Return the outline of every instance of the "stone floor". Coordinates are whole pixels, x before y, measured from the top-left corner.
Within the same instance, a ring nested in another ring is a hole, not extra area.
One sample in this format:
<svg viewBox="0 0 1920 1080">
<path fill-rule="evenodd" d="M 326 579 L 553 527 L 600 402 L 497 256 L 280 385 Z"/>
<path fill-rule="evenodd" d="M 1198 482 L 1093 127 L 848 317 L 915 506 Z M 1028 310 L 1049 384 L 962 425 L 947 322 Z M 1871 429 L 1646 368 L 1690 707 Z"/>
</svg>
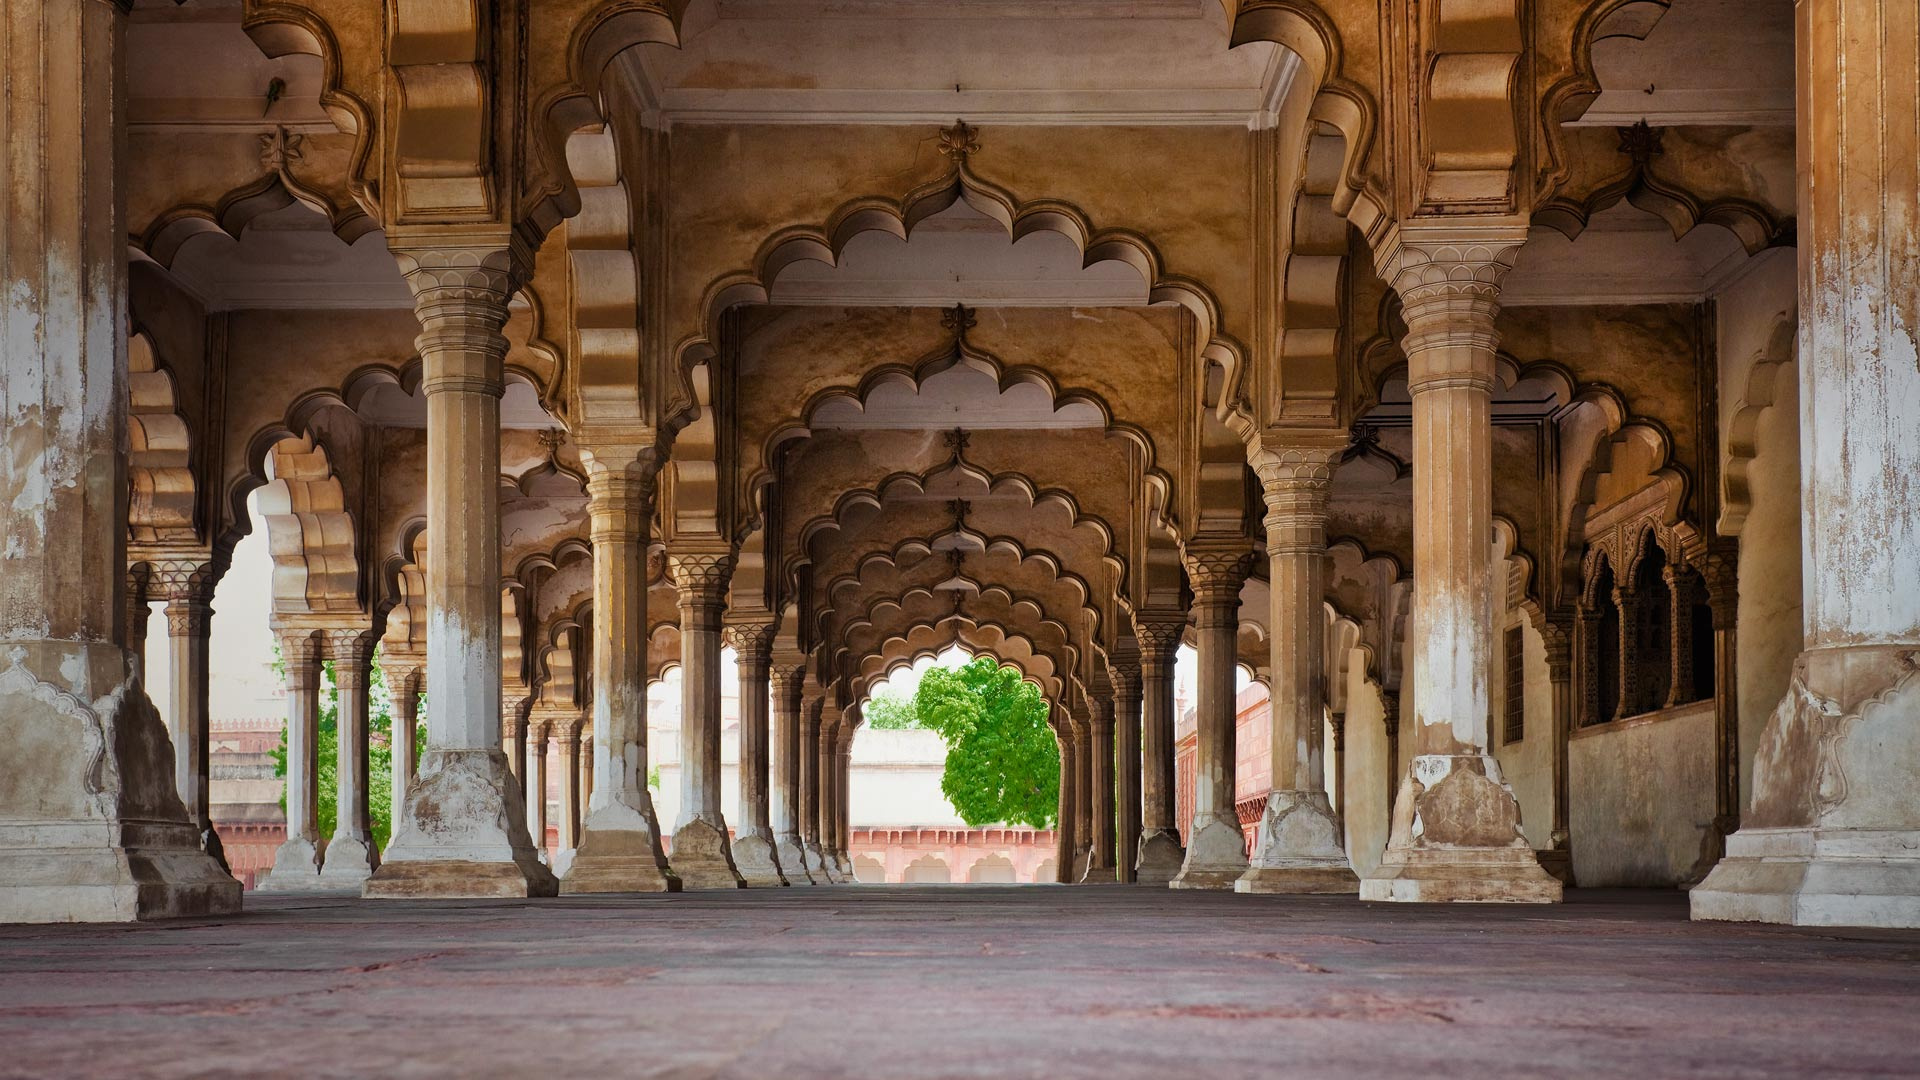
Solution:
<svg viewBox="0 0 1920 1080">
<path fill-rule="evenodd" d="M 1920 1073 L 1920 933 L 1804 930 L 1688 922 L 1680 895 L 1579 894 L 1558 908 L 1420 907 L 1108 887 L 921 887 L 835 888 L 515 902 L 401 902 L 251 897 L 242 919 L 129 927 L 0 927 L 0 1075 L 319 1076 L 998 1077 L 1478 1076 L 1883 1075 Z"/>
</svg>

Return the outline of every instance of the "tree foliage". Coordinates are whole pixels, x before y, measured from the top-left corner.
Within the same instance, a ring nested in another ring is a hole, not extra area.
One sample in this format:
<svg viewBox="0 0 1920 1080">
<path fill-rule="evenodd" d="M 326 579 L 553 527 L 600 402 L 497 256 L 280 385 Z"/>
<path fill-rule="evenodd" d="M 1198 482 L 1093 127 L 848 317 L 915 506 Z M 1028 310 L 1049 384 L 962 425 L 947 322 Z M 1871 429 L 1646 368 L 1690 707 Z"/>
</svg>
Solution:
<svg viewBox="0 0 1920 1080">
<path fill-rule="evenodd" d="M 1060 759 L 1057 743 L 1047 723 L 1048 707 L 1035 686 L 1023 680 L 1017 671 L 982 656 L 956 670 L 933 668 L 923 677 L 912 703 L 918 726 L 939 732 L 948 748 L 941 789 L 968 826 L 1002 823 L 1048 828 L 1057 816 Z"/>
<path fill-rule="evenodd" d="M 868 726 L 876 730 L 902 730 L 920 727 L 914 701 L 892 692 L 883 691 L 870 697 L 864 707 L 862 713 Z"/>
<path fill-rule="evenodd" d="M 369 676 L 369 772 L 368 795 L 373 850 L 383 850 L 390 835 L 393 819 L 391 774 L 393 725 L 390 700 L 376 651 Z M 319 837 L 330 838 L 337 825 L 339 698 L 332 661 L 323 663 L 318 730 L 316 797 Z M 283 729 L 279 745 L 272 751 L 276 777 L 287 777 L 288 733 Z M 425 697 L 417 713 L 418 726 L 415 733 L 416 761 L 425 744 Z M 275 671 L 284 675 L 284 665 L 276 648 Z M 279 805 L 285 810 L 286 798 L 284 787 Z"/>
</svg>

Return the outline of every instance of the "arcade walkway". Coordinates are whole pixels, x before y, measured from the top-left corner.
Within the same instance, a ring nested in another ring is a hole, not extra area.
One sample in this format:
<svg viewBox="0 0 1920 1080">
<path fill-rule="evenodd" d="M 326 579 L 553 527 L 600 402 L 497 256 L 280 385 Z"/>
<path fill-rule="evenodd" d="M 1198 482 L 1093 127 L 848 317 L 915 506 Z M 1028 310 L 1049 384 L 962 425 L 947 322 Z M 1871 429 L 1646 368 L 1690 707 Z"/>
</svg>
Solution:
<svg viewBox="0 0 1920 1080">
<path fill-rule="evenodd" d="M 1682 897 L 1576 893 L 1560 907 L 1434 908 L 1105 887 L 865 887 L 513 902 L 412 903 L 250 897 L 245 918 L 166 925 L 0 928 L 0 1075 L 274 1076 L 1047 1077 L 1316 1075 L 1830 1075 L 1911 1071 L 1920 1001 L 1920 933 L 1688 923 Z"/>
</svg>

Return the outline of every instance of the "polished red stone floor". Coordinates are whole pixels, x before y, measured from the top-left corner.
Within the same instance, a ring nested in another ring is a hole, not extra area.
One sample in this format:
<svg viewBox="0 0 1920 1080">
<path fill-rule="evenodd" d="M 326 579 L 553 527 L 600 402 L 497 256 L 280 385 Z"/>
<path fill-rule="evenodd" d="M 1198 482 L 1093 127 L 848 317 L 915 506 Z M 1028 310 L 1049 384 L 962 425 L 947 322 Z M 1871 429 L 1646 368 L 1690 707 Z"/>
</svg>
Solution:
<svg viewBox="0 0 1920 1080">
<path fill-rule="evenodd" d="M 0 1076 L 382 1076 L 915 1077 L 1606 1076 L 1912 1075 L 1920 1072 L 1920 933 L 1688 923 L 1679 894 L 1578 894 L 1559 908 L 1372 906 L 1353 901 L 1181 893 L 1125 887 L 853 887 L 519 902 L 405 902 L 251 897 L 240 919 L 123 927 L 0 927 Z"/>
</svg>

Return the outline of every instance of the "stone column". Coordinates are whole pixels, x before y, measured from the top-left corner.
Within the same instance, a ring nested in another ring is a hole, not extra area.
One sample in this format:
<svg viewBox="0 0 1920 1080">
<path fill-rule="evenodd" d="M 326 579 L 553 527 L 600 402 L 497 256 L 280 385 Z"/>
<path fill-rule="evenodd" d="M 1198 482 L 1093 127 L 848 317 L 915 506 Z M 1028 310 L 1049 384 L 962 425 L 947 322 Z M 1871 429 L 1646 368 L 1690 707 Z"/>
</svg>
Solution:
<svg viewBox="0 0 1920 1080">
<path fill-rule="evenodd" d="M 526 687 L 516 686 L 502 688 L 500 711 L 502 727 L 502 750 L 516 779 L 524 781 L 524 764 L 527 759 L 527 746 L 530 711 L 534 703 L 534 696 Z"/>
<path fill-rule="evenodd" d="M 1772 714 L 1755 750 L 1751 797 L 1722 863 L 1689 894 L 1693 917 L 1829 925 L 1920 926 L 1920 621 L 1920 368 L 1915 337 L 1920 320 L 1920 183 L 1916 181 L 1914 116 L 1920 112 L 1920 8 L 1909 0 L 1800 0 L 1797 9 L 1799 341 L 1804 568 L 1804 650 L 1796 662 L 1787 697 Z"/>
<path fill-rule="evenodd" d="M 804 666 L 799 656 L 782 656 L 773 659 L 769 674 L 772 701 L 771 746 L 769 769 L 769 819 L 774 839 L 776 862 L 790 884 L 815 884 L 808 866 L 800 833 L 800 717 L 804 684 Z"/>
<path fill-rule="evenodd" d="M 1135 620 L 1142 677 L 1142 823 L 1134 876 L 1140 884 L 1165 885 L 1178 873 L 1186 855 L 1175 822 L 1175 742 L 1174 693 L 1175 657 L 1187 624 L 1184 612 L 1136 613 Z"/>
<path fill-rule="evenodd" d="M 1113 712 L 1115 749 L 1113 792 L 1115 807 L 1115 875 L 1117 881 L 1130 883 L 1136 880 L 1136 863 L 1141 827 L 1141 670 L 1139 643 L 1131 636 L 1118 641 L 1109 656 L 1110 673 L 1114 684 Z"/>
<path fill-rule="evenodd" d="M 278 631 L 284 676 L 287 714 L 286 837 L 276 851 L 273 867 L 266 880 L 257 887 L 262 891 L 300 891 L 318 888 L 321 859 L 317 812 L 318 696 L 321 673 L 322 645 L 319 631 L 288 627 Z"/>
<path fill-rule="evenodd" d="M 836 797 L 834 859 L 845 883 L 855 881 L 849 850 L 851 834 L 850 774 L 851 764 L 851 747 L 856 724 L 842 723 L 836 743 L 835 759 Z"/>
<path fill-rule="evenodd" d="M 367 628 L 327 630 L 322 641 L 333 664 L 337 704 L 336 828 L 328 843 L 320 877 L 324 886 L 363 887 L 379 860 L 373 846 L 369 808 L 369 695 L 370 663 L 375 637 Z"/>
<path fill-rule="evenodd" d="M 682 786 L 680 810 L 673 837 L 673 865 L 685 888 L 700 889 L 746 887 L 732 857 L 728 828 L 721 805 L 721 695 L 719 666 L 723 617 L 734 560 L 731 551 L 689 551 L 669 553 L 667 566 L 678 591 L 682 669 L 682 715 L 681 738 Z"/>
<path fill-rule="evenodd" d="M 165 730 L 126 648 L 126 439 L 126 224 L 120 180 L 124 175 L 124 8 L 104 0 L 12 0 L 0 14 L 0 80 L 6 87 L 0 133 L 0 320 L 0 418 L 6 449 L 0 456 L 0 519 L 4 519 L 5 567 L 0 573 L 0 753 L 8 778 L 0 784 L 0 921 L 105 921 L 231 913 L 240 909 L 240 886 L 205 851 L 176 791 Z"/>
<path fill-rule="evenodd" d="M 1617 638 L 1619 665 L 1618 702 L 1612 719 L 1620 719 L 1647 711 L 1641 700 L 1640 658 L 1641 598 L 1628 586 L 1616 584 L 1612 591 L 1612 598 L 1618 613 L 1618 629 Z"/>
<path fill-rule="evenodd" d="M 1092 852 L 1091 823 L 1091 735 L 1088 723 L 1072 717 L 1063 707 L 1062 712 L 1066 718 L 1071 741 L 1071 755 L 1067 766 L 1071 776 L 1071 793 L 1065 798 L 1072 820 L 1071 862 L 1068 879 L 1072 884 L 1082 881 L 1090 864 Z"/>
<path fill-rule="evenodd" d="M 526 828 L 541 861 L 550 862 L 550 856 L 546 847 L 548 774 L 547 770 L 548 746 L 553 722 L 550 717 L 530 714 L 525 731 L 525 765 L 522 771 L 524 787 L 523 800 L 526 812 Z"/>
<path fill-rule="evenodd" d="M 584 828 L 585 809 L 592 803 L 594 777 L 594 741 L 588 724 L 583 721 L 578 760 L 578 793 L 576 804 L 579 820 L 576 826 L 575 846 L 577 850 Z"/>
<path fill-rule="evenodd" d="M 1388 813 L 1388 821 L 1392 820 L 1396 795 L 1399 787 L 1400 771 L 1400 706 L 1398 693 L 1382 691 L 1381 697 L 1383 712 L 1383 727 L 1386 740 L 1385 803 Z"/>
<path fill-rule="evenodd" d="M 1074 880 L 1072 872 L 1075 846 L 1074 834 L 1073 783 L 1074 777 L 1072 736 L 1057 706 L 1051 706 L 1054 710 L 1056 740 L 1059 756 L 1055 841 L 1056 879 L 1058 883 L 1069 883 Z"/>
<path fill-rule="evenodd" d="M 1176 888 L 1230 888 L 1250 868 L 1236 806 L 1236 664 L 1240 589 L 1251 567 L 1251 553 L 1243 540 L 1223 543 L 1189 544 L 1184 554 L 1192 590 L 1198 657 L 1196 697 L 1197 757 L 1193 819 L 1185 861 L 1171 885 Z"/>
<path fill-rule="evenodd" d="M 646 678 L 648 629 L 645 576 L 657 462 L 651 445 L 640 441 L 617 441 L 595 434 L 577 439 L 588 471 L 588 508 L 593 555 L 592 682 L 593 773 L 590 798 L 577 852 L 559 886 L 563 894 L 676 891 L 681 887 L 664 854 L 647 780 Z"/>
<path fill-rule="evenodd" d="M 126 579 L 124 596 L 126 612 L 123 634 L 130 657 L 130 668 L 144 678 L 148 624 L 150 612 L 148 591 L 152 572 L 146 564 L 139 564 L 129 569 Z"/>
<path fill-rule="evenodd" d="M 1699 870 L 1702 877 L 1726 854 L 1726 839 L 1740 828 L 1741 807 L 1740 792 L 1741 757 L 1738 702 L 1737 633 L 1738 581 L 1738 541 L 1730 537 L 1717 541 L 1704 558 L 1703 582 L 1708 592 L 1714 634 L 1715 778 L 1715 816 Z"/>
<path fill-rule="evenodd" d="M 1262 484 L 1267 512 L 1264 519 L 1269 567 L 1271 635 L 1270 773 L 1273 787 L 1266 802 L 1250 868 L 1234 884 L 1237 892 L 1353 894 L 1359 883 L 1346 855 L 1341 824 L 1327 795 L 1322 740 L 1327 694 L 1325 683 L 1328 502 L 1332 475 L 1350 438 L 1345 431 L 1303 431 L 1270 438 L 1252 460 Z M 1336 752 L 1336 785 L 1343 764 Z"/>
<path fill-rule="evenodd" d="M 1541 868 L 1520 830 L 1519 806 L 1489 748 L 1495 592 L 1491 551 L 1492 457 L 1491 399 L 1495 383 L 1499 286 L 1526 234 L 1526 222 L 1395 224 L 1376 250 L 1378 269 L 1402 298 L 1412 404 L 1414 472 L 1414 614 L 1410 630 L 1414 708 L 1412 756 L 1395 807 L 1382 866 L 1361 883 L 1364 900 L 1558 902 L 1562 885 Z"/>
<path fill-rule="evenodd" d="M 739 800 L 732 851 L 735 867 L 749 886 L 786 886 L 770 821 L 770 745 L 769 714 L 771 652 L 775 627 L 767 621 L 730 622 L 725 629 L 726 638 L 736 651 L 740 709 Z"/>
<path fill-rule="evenodd" d="M 803 706 L 801 717 L 798 771 L 800 795 L 799 820 L 807 868 L 817 884 L 833 884 L 833 875 L 828 871 L 821 845 L 820 824 L 825 815 L 821 776 L 821 739 L 824 716 L 829 713 L 837 717 L 837 710 L 829 710 L 823 699 L 817 698 Z"/>
<path fill-rule="evenodd" d="M 1598 605 L 1610 602 L 1609 597 L 1599 597 L 1593 604 L 1583 602 L 1577 613 L 1577 643 L 1580 650 L 1581 675 L 1580 680 L 1580 713 L 1576 722 L 1579 727 L 1602 722 L 1613 717 L 1601 715 L 1601 656 L 1604 614 Z"/>
<path fill-rule="evenodd" d="M 428 743 L 383 862 L 366 884 L 365 895 L 384 897 L 470 897 L 554 895 L 557 885 L 524 829 L 524 801 L 501 744 L 502 649 L 499 496 L 499 419 L 508 299 L 533 260 L 523 238 L 496 226 L 389 230 L 388 242 L 414 295 L 427 406 L 427 528 L 426 532 Z"/>
<path fill-rule="evenodd" d="M 558 724 L 552 732 L 559 758 L 556 765 L 559 794 L 557 814 L 558 850 L 554 863 L 558 873 L 569 865 L 578 845 L 581 772 L 580 762 L 581 720 L 576 717 Z"/>
<path fill-rule="evenodd" d="M 383 663 L 383 673 L 390 697 L 391 729 L 391 756 L 390 807 L 398 809 L 405 803 L 417 766 L 415 754 L 419 692 L 419 667 L 414 663 Z M 393 834 L 390 828 L 389 842 Z"/>
<path fill-rule="evenodd" d="M 1116 812 L 1115 795 L 1113 699 L 1096 695 L 1091 698 L 1089 755 L 1090 765 L 1090 825 L 1091 857 L 1084 881 L 1109 883 L 1115 880 L 1115 849 L 1114 836 Z"/>
<path fill-rule="evenodd" d="M 1331 794 L 1336 823 L 1344 845 L 1344 818 L 1346 806 L 1345 751 L 1345 729 L 1346 716 L 1344 712 L 1331 712 L 1327 722 L 1331 740 L 1333 789 Z"/>
<path fill-rule="evenodd" d="M 225 868 L 227 864 L 210 816 L 210 704 L 209 661 L 211 598 L 221 568 L 205 562 L 165 562 L 156 567 L 153 576 L 166 593 L 170 659 L 170 734 L 173 742 L 176 787 L 205 849 Z"/>
<path fill-rule="evenodd" d="M 1663 581 L 1669 591 L 1668 649 L 1670 661 L 1668 694 L 1662 706 L 1671 707 L 1697 700 L 1691 643 L 1693 603 L 1698 577 L 1689 567 L 1670 564 L 1663 568 Z"/>
<path fill-rule="evenodd" d="M 1574 712 L 1573 630 L 1568 617 L 1564 614 L 1547 619 L 1542 628 L 1552 699 L 1551 723 L 1553 796 L 1553 812 L 1549 849 L 1536 854 L 1542 866 L 1565 885 L 1573 885 L 1570 845 L 1570 803 L 1569 758 L 1570 736 Z"/>
</svg>

